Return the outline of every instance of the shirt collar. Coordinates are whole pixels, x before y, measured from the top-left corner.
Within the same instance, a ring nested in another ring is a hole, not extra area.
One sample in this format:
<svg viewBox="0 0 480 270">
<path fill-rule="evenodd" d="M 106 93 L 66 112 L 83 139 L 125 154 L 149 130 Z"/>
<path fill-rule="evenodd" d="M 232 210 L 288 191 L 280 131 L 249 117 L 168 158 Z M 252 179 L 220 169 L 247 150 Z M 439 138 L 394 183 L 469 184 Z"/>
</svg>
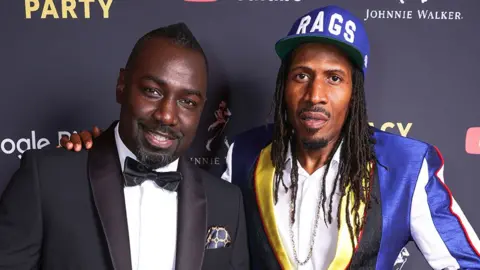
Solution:
<svg viewBox="0 0 480 270">
<path fill-rule="evenodd" d="M 124 170 L 124 164 L 126 157 L 129 157 L 137 161 L 139 160 L 137 158 L 123 142 L 119 134 L 118 127 L 119 129 L 119 121 L 114 129 L 116 145 L 119 157 L 119 159 L 122 171 Z M 178 165 L 178 157 L 176 160 L 169 164 L 163 167 L 156 169 L 157 173 L 158 172 L 177 171 Z"/>
<path fill-rule="evenodd" d="M 343 141 L 341 141 L 339 146 L 333 156 L 330 164 L 330 168 L 338 168 L 338 166 L 340 162 L 340 156 L 341 148 L 343 144 Z M 288 147 L 288 148 L 286 156 L 286 164 L 285 169 L 289 171 L 291 170 L 292 166 L 292 160 L 291 145 L 289 142 Z M 300 165 L 299 168 L 300 170 Z"/>
</svg>

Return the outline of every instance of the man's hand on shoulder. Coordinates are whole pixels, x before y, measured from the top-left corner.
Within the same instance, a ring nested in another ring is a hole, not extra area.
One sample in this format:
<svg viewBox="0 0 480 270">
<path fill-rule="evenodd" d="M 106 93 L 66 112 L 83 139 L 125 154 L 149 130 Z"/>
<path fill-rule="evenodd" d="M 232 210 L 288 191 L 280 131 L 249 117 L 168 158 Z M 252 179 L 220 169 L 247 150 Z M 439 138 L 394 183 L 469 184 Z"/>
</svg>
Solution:
<svg viewBox="0 0 480 270">
<path fill-rule="evenodd" d="M 67 136 L 63 136 L 60 141 L 60 145 L 56 148 L 63 148 L 67 150 L 78 152 L 82 150 L 83 146 L 86 150 L 93 148 L 93 139 L 99 136 L 103 131 L 95 125 L 92 130 L 93 131 L 84 130 L 79 133 L 75 133 L 70 136 L 70 138 Z"/>
</svg>

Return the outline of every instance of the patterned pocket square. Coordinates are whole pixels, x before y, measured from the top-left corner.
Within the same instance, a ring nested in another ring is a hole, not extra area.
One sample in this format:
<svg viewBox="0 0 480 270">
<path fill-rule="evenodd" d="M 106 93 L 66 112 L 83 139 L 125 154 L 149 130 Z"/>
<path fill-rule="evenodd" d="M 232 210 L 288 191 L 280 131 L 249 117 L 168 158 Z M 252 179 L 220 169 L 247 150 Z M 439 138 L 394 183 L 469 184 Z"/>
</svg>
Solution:
<svg viewBox="0 0 480 270">
<path fill-rule="evenodd" d="M 207 232 L 207 237 L 205 247 L 207 249 L 214 249 L 228 247 L 231 245 L 231 238 L 228 232 L 225 227 L 219 226 L 213 226 L 215 227 L 210 227 L 208 231 Z"/>
</svg>

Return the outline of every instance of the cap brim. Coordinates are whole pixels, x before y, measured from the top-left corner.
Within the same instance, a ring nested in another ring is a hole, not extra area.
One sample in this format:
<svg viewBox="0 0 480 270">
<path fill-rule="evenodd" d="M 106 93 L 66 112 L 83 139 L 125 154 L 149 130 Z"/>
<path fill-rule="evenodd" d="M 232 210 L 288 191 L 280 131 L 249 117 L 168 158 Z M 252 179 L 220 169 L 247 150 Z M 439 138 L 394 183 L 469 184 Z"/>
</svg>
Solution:
<svg viewBox="0 0 480 270">
<path fill-rule="evenodd" d="M 288 53 L 295 49 L 302 44 L 315 42 L 320 43 L 332 44 L 340 48 L 351 60 L 355 65 L 361 69 L 363 68 L 364 61 L 363 57 L 359 51 L 355 47 L 331 38 L 325 37 L 313 36 L 305 35 L 303 36 L 287 37 L 280 40 L 276 43 L 275 48 L 278 56 L 283 60 Z"/>
</svg>

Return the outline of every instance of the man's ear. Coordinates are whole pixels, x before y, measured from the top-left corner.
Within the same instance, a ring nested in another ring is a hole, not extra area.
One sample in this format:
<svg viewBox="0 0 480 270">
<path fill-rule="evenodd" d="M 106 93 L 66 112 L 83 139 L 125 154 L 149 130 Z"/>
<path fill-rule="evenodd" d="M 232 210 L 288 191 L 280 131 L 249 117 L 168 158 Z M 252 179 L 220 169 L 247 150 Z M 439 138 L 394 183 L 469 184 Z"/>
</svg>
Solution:
<svg viewBox="0 0 480 270">
<path fill-rule="evenodd" d="M 125 99 L 126 94 L 125 91 L 125 82 L 126 70 L 123 68 L 121 68 L 118 76 L 116 88 L 116 99 L 117 103 L 122 104 Z"/>
</svg>

